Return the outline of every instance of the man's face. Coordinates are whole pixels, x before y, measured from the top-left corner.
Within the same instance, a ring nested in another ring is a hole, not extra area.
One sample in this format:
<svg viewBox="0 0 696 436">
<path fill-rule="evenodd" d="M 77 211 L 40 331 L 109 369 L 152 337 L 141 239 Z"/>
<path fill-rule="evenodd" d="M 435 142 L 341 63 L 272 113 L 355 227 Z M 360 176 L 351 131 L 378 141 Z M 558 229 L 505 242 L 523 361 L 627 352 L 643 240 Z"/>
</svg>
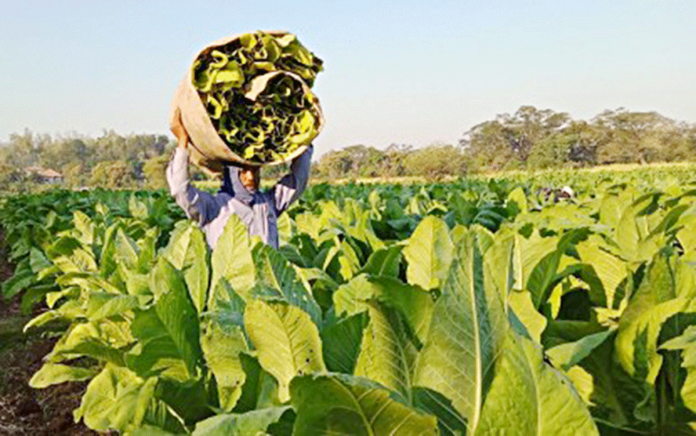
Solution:
<svg viewBox="0 0 696 436">
<path fill-rule="evenodd" d="M 240 181 L 245 188 L 250 192 L 254 192 L 258 189 L 259 177 L 259 169 L 254 167 L 243 167 L 239 172 L 239 177 Z"/>
</svg>

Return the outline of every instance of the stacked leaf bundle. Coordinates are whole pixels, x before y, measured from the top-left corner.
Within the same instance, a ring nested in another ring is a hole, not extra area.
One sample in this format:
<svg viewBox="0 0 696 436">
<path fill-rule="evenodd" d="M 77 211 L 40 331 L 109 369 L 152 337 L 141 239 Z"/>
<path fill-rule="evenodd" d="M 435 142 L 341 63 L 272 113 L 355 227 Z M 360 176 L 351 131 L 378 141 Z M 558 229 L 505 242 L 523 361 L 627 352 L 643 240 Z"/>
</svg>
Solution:
<svg viewBox="0 0 696 436">
<path fill-rule="evenodd" d="M 223 45 L 202 53 L 192 66 L 192 82 L 207 110 L 214 128 L 232 152 L 248 161 L 259 164 L 284 160 L 299 148 L 311 142 L 318 135 L 322 120 L 317 99 L 309 88 L 322 68 L 322 61 L 305 48 L 293 34 L 273 34 L 258 32 L 245 34 Z"/>
</svg>

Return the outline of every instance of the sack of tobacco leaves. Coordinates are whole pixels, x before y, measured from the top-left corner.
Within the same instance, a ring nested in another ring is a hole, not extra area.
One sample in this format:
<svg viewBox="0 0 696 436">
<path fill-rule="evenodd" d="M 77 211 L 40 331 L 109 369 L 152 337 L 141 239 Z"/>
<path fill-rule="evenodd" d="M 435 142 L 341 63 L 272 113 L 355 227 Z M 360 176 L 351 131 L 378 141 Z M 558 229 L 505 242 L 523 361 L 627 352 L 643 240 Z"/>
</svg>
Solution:
<svg viewBox="0 0 696 436">
<path fill-rule="evenodd" d="M 310 89 L 322 67 L 322 61 L 301 44 L 294 34 L 286 32 L 263 32 L 259 31 L 227 38 L 209 45 L 199 53 L 177 90 L 172 105 L 172 115 L 178 107 L 191 141 L 190 156 L 192 163 L 215 172 L 220 172 L 225 164 L 236 163 L 251 165 L 273 165 L 286 162 L 301 154 L 321 130 L 324 120 L 318 99 Z"/>
</svg>

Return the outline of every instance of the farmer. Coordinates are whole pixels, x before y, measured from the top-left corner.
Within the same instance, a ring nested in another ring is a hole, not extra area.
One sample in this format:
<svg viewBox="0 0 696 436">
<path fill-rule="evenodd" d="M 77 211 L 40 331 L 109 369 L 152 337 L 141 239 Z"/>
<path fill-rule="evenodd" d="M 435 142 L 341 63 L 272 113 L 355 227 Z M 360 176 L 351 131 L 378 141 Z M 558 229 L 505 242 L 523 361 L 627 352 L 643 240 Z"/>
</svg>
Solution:
<svg viewBox="0 0 696 436">
<path fill-rule="evenodd" d="M 237 215 L 247 227 L 249 235 L 258 235 L 266 243 L 278 249 L 277 217 L 297 199 L 307 186 L 313 149 L 311 144 L 305 152 L 294 160 L 291 165 L 291 173 L 285 176 L 272 188 L 266 192 L 259 191 L 259 169 L 255 167 L 224 166 L 223 183 L 218 193 L 214 195 L 197 189 L 189 183 L 188 168 L 188 149 L 189 137 L 182 123 L 178 109 L 170 129 L 177 139 L 178 146 L 166 172 L 170 191 L 176 202 L 185 212 L 189 218 L 197 220 L 205 234 L 208 245 L 213 249 L 230 216 Z"/>
</svg>

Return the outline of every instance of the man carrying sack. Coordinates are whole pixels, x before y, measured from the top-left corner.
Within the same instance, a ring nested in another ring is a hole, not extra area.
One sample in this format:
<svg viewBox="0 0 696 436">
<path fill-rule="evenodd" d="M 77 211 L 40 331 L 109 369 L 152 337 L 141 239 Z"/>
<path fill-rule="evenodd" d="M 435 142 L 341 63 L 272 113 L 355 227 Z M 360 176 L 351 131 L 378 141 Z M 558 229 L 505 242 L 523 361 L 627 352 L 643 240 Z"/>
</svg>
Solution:
<svg viewBox="0 0 696 436">
<path fill-rule="evenodd" d="M 266 192 L 259 191 L 259 167 L 226 165 L 223 172 L 223 184 L 218 193 L 214 195 L 197 189 L 191 185 L 188 174 L 189 146 L 189 136 L 181 120 L 181 114 L 177 109 L 170 129 L 178 141 L 178 146 L 168 167 L 166 174 L 171 194 L 189 218 L 197 220 L 205 234 L 208 245 L 213 249 L 230 216 L 237 215 L 247 227 L 250 235 L 258 235 L 268 245 L 278 249 L 277 217 L 297 199 L 306 188 L 309 177 L 313 149 L 311 145 L 299 156 L 292 161 L 291 173 L 281 178 L 275 186 Z"/>
<path fill-rule="evenodd" d="M 301 44 L 293 34 L 283 31 L 259 31 L 228 37 L 210 44 L 200 52 L 175 93 L 171 116 L 171 129 L 179 143 L 166 174 L 171 193 L 189 217 L 198 221 L 205 234 L 209 247 L 214 248 L 230 216 L 237 215 L 247 227 L 250 236 L 258 235 L 268 245 L 278 249 L 277 217 L 295 201 L 307 186 L 313 149 L 311 143 L 322 129 L 323 117 L 318 98 L 310 89 L 322 67 L 323 62 Z M 214 172 L 222 172 L 223 185 L 216 195 L 195 189 L 189 182 L 188 171 L 189 160 L 198 167 Z M 259 166 L 291 161 L 291 172 L 266 193 L 259 190 Z"/>
</svg>

